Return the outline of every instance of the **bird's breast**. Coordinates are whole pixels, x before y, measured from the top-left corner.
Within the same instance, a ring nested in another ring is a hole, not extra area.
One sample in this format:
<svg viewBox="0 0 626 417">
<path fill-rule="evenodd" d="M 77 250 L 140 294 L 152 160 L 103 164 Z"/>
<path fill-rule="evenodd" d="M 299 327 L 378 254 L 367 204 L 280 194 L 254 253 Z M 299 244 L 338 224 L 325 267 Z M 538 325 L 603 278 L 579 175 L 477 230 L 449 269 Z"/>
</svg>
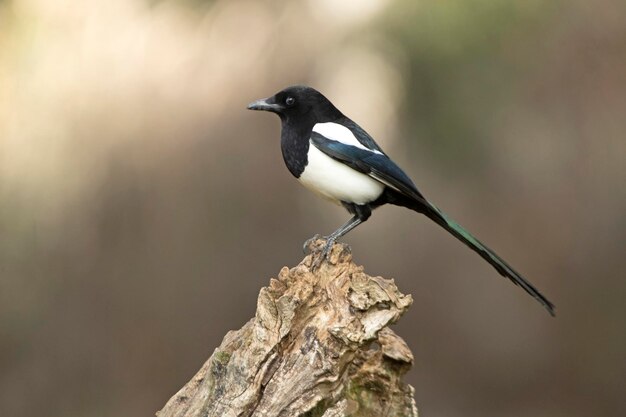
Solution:
<svg viewBox="0 0 626 417">
<path fill-rule="evenodd" d="M 344 202 L 359 204 L 367 204 L 377 199 L 383 193 L 384 185 L 370 177 L 351 168 L 344 164 L 333 159 L 322 152 L 310 143 L 307 155 L 307 162 L 302 173 L 298 178 L 301 183 L 308 188 L 326 198 L 337 203 Z"/>
</svg>

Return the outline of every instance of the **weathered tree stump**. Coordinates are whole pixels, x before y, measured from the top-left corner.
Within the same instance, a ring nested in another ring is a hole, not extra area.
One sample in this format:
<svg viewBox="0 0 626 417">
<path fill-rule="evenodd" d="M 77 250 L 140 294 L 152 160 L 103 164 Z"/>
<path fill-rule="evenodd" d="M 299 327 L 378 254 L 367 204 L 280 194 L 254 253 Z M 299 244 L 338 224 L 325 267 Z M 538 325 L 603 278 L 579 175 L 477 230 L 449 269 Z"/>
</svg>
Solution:
<svg viewBox="0 0 626 417">
<path fill-rule="evenodd" d="M 365 275 L 363 268 L 353 263 L 349 247 L 341 243 L 334 246 L 328 260 L 313 272 L 311 262 L 318 256 L 324 241 L 318 240 L 311 244 L 312 253 L 293 269 L 283 268 L 276 279 L 272 278 L 268 287 L 262 288 L 258 298 L 256 315 L 239 330 L 228 332 L 221 344 L 193 378 L 157 413 L 158 417 L 305 416 L 309 417 L 380 416 L 417 417 L 417 409 L 413 397 L 414 389 L 402 381 L 402 377 L 411 368 L 413 356 L 404 341 L 386 326 L 396 322 L 412 303 L 412 296 L 400 294 L 393 280 Z"/>
</svg>

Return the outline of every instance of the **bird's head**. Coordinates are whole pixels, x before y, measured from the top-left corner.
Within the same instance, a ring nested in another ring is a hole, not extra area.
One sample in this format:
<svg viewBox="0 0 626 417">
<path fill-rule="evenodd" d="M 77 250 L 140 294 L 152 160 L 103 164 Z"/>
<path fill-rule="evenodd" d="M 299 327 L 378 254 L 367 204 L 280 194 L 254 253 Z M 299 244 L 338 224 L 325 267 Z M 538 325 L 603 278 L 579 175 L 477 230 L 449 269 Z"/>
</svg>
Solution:
<svg viewBox="0 0 626 417">
<path fill-rule="evenodd" d="M 284 121 L 293 121 L 303 119 L 311 119 L 317 122 L 330 121 L 335 120 L 343 115 L 339 111 L 326 97 L 316 90 L 307 86 L 292 86 L 284 89 L 273 96 L 255 101 L 249 104 L 247 108 L 251 110 L 261 110 L 276 113 Z"/>
</svg>

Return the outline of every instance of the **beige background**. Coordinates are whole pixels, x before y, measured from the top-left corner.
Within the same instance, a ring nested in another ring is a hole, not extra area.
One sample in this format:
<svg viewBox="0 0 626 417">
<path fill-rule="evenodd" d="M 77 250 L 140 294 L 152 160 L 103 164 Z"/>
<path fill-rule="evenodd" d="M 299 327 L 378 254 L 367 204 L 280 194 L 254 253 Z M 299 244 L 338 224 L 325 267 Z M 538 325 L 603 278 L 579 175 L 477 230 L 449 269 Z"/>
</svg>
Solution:
<svg viewBox="0 0 626 417">
<path fill-rule="evenodd" d="M 425 218 L 391 206 L 377 210 L 370 221 L 345 237 L 368 272 L 395 278 L 401 290 L 412 293 L 416 303 L 395 330 L 406 338 L 417 359 L 410 376 L 423 417 L 439 416 L 624 416 L 626 365 L 624 250 L 626 246 L 626 6 L 620 1 L 458 0 L 278 1 L 0 0 L 0 416 L 151 416 L 194 373 L 230 329 L 238 328 L 253 314 L 257 292 L 283 266 L 299 262 L 302 242 L 315 233 L 328 233 L 348 218 L 346 213 L 312 195 L 291 178 L 282 161 L 278 144 L 279 122 L 274 116 L 246 111 L 245 104 L 294 83 L 307 83 L 321 90 L 346 113 L 368 130 L 407 172 L 426 196 L 500 253 L 558 305 L 555 320 L 522 291 L 500 277 L 485 262 Z"/>
</svg>

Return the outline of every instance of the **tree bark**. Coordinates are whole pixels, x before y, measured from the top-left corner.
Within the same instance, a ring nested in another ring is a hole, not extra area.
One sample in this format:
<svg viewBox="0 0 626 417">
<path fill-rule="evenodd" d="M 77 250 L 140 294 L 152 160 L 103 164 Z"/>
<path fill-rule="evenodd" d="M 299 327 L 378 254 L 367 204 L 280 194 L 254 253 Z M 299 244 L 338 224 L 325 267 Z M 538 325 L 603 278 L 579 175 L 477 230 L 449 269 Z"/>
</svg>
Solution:
<svg viewBox="0 0 626 417">
<path fill-rule="evenodd" d="M 412 303 L 412 297 L 399 292 L 393 280 L 368 276 L 361 267 L 353 264 L 349 246 L 342 244 L 334 245 L 328 260 L 312 272 L 311 263 L 319 257 L 324 241 L 318 240 L 309 245 L 312 252 L 297 266 L 291 269 L 283 267 L 277 279 L 271 278 L 269 286 L 261 289 L 258 298 L 256 315 L 239 330 L 227 333 L 222 343 L 192 379 L 170 399 L 161 411 L 157 412 L 158 417 L 252 417 L 294 416 L 311 417 L 380 416 L 417 417 L 417 409 L 413 397 L 414 389 L 401 380 L 413 363 L 412 353 L 403 340 L 387 327 L 396 322 Z"/>
</svg>

